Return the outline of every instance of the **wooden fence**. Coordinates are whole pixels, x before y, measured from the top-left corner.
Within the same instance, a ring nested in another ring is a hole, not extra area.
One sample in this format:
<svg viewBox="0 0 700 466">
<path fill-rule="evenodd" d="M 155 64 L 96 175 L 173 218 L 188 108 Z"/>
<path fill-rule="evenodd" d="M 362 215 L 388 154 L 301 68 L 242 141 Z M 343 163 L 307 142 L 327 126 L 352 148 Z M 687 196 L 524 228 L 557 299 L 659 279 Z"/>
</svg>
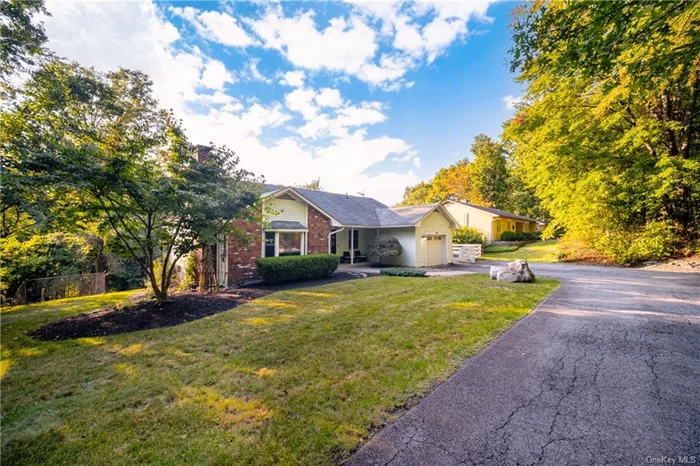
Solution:
<svg viewBox="0 0 700 466">
<path fill-rule="evenodd" d="M 477 257 L 480 257 L 482 254 L 482 244 L 453 244 L 452 250 L 453 252 L 453 259 L 457 262 L 469 262 L 474 263 Z"/>
</svg>

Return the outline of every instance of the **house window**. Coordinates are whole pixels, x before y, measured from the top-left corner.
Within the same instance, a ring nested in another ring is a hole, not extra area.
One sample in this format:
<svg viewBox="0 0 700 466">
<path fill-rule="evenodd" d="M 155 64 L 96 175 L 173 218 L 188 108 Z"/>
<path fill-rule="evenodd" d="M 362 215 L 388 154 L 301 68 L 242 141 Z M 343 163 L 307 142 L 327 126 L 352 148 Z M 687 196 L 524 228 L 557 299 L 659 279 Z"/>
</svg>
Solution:
<svg viewBox="0 0 700 466">
<path fill-rule="evenodd" d="M 353 244 L 354 244 L 355 249 L 359 249 L 359 230 L 355 229 L 356 230 L 352 230 L 352 238 L 349 234 L 348 237 L 348 249 L 351 249 Z"/>
<path fill-rule="evenodd" d="M 275 257 L 275 244 L 276 232 L 265 232 L 265 246 L 264 257 Z"/>
<path fill-rule="evenodd" d="M 265 231 L 264 236 L 264 257 L 288 256 L 293 255 L 300 255 L 305 254 L 305 232 L 300 232 Z"/>
<path fill-rule="evenodd" d="M 303 247 L 302 246 L 303 234 L 295 232 L 279 232 L 279 256 L 301 255 Z"/>
<path fill-rule="evenodd" d="M 501 231 L 501 227 L 500 220 L 497 220 L 496 222 L 497 232 L 500 232 Z"/>
</svg>

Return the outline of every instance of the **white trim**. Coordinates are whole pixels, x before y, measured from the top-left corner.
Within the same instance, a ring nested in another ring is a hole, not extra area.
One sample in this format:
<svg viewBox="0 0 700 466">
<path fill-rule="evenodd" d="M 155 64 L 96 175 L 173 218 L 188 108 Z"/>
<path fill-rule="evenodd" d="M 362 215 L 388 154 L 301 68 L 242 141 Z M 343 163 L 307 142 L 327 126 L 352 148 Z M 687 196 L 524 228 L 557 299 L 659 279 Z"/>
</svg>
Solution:
<svg viewBox="0 0 700 466">
<path fill-rule="evenodd" d="M 291 192 L 300 198 L 309 205 L 310 205 L 330 219 L 333 224 L 334 221 L 337 225 L 332 226 L 342 226 L 342 223 L 337 220 L 320 208 L 297 191 L 293 187 L 288 187 L 281 190 L 271 193 L 270 195 L 276 198 L 284 194 Z M 307 225 L 308 223 L 308 214 L 307 216 Z"/>
<path fill-rule="evenodd" d="M 341 227 L 340 229 L 336 230 L 332 230 L 328 235 L 328 252 L 329 254 L 333 254 L 331 251 L 331 236 L 336 234 L 345 229 L 345 227 Z M 335 253 L 337 256 L 338 242 L 337 235 L 336 237 L 336 253 Z"/>
<path fill-rule="evenodd" d="M 270 232 L 299 232 L 301 233 L 308 232 L 308 229 L 275 229 L 269 228 L 271 229 L 266 229 L 263 231 Z"/>
<path fill-rule="evenodd" d="M 261 257 L 269 257 L 265 255 L 265 234 L 269 232 L 274 234 L 275 239 L 274 250 L 274 257 L 279 257 L 279 233 L 299 233 L 301 236 L 299 247 L 300 245 L 300 255 L 308 255 L 308 230 L 263 230 L 262 239 L 262 248 Z"/>
</svg>

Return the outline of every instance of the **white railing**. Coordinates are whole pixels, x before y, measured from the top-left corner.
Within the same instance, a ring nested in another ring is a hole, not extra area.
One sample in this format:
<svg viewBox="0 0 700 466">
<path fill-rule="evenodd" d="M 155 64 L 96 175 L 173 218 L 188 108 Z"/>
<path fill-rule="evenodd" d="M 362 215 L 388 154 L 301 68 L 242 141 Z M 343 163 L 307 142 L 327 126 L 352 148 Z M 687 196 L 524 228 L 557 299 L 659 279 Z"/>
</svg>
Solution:
<svg viewBox="0 0 700 466">
<path fill-rule="evenodd" d="M 453 244 L 452 250 L 453 252 L 453 258 L 458 262 L 469 262 L 474 263 L 476 260 L 476 258 L 482 255 L 482 245 L 478 244 Z"/>
</svg>

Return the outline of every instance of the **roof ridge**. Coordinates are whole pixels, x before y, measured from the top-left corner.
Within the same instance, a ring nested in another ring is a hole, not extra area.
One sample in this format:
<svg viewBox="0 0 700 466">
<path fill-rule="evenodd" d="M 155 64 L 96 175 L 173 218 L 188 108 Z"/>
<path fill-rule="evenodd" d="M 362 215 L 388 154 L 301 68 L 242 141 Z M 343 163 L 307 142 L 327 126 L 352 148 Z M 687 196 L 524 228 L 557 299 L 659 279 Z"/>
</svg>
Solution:
<svg viewBox="0 0 700 466">
<path fill-rule="evenodd" d="M 361 199 L 367 199 L 372 200 L 381 204 L 386 205 L 376 199 L 368 196 L 356 195 L 344 193 L 340 193 L 328 191 L 318 190 L 312 190 L 304 188 L 297 188 L 289 185 L 290 188 L 303 191 L 335 195 L 339 196 L 343 196 L 347 198 L 351 197 Z"/>
</svg>

